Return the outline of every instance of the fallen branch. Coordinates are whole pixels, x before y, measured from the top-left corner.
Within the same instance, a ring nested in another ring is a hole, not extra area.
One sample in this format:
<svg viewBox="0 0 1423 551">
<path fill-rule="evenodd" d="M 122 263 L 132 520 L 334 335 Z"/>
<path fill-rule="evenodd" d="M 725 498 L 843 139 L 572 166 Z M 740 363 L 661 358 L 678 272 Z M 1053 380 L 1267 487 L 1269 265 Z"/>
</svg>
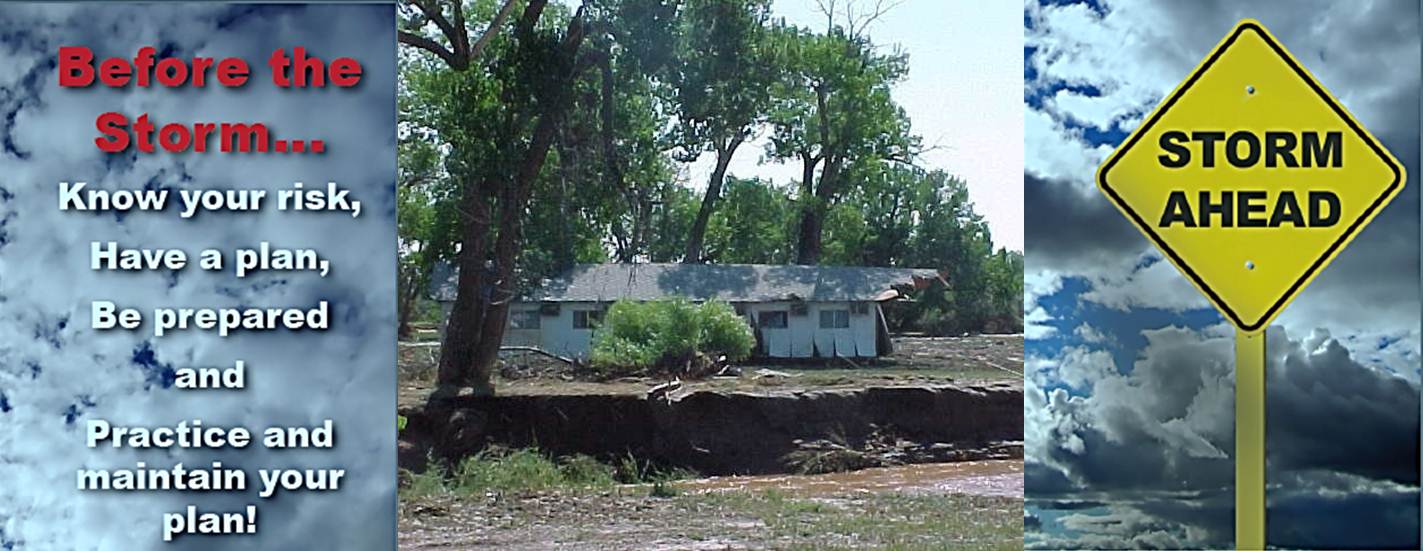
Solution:
<svg viewBox="0 0 1423 551">
<path fill-rule="evenodd" d="M 573 359 L 557 355 L 539 348 L 527 346 L 504 346 L 499 348 L 499 351 L 517 351 L 534 353 L 540 355 L 556 360 L 560 361 L 569 365 L 575 365 L 578 363 Z"/>
<path fill-rule="evenodd" d="M 858 364 L 849 358 L 849 357 L 838 354 L 834 356 L 841 359 L 853 367 L 858 370 L 863 368 Z"/>
<path fill-rule="evenodd" d="M 1025 375 L 1021 372 L 1017 371 L 1004 367 L 998 365 L 992 362 L 984 361 L 985 364 L 996 369 L 1010 373 L 1021 377 L 1021 376 Z"/>
</svg>

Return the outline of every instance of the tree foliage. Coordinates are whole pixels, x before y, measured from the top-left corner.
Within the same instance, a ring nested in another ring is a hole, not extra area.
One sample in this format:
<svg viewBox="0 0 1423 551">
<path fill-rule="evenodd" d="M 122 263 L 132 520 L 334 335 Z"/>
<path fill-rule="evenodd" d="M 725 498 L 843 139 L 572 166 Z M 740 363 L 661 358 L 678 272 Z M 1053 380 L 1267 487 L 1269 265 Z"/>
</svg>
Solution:
<svg viewBox="0 0 1423 551">
<path fill-rule="evenodd" d="M 765 117 L 771 101 L 770 89 L 779 77 L 779 67 L 773 55 L 768 29 L 769 5 L 768 0 L 688 0 L 683 4 L 673 48 L 675 60 L 664 74 L 673 119 L 669 139 L 679 160 L 691 162 L 705 152 L 713 155 L 714 167 L 706 183 L 702 201 L 688 233 L 684 258 L 686 262 L 702 262 L 707 226 L 720 198 L 728 166 L 737 150 L 748 140 Z"/>
<path fill-rule="evenodd" d="M 800 218 L 796 239 L 798 264 L 817 264 L 822 256 L 824 220 L 833 206 L 866 175 L 882 169 L 885 163 L 909 164 L 918 150 L 919 139 L 910 133 L 908 115 L 894 102 L 890 88 L 907 73 L 907 57 L 901 53 L 881 53 L 865 38 L 846 34 L 837 27 L 822 35 L 796 28 L 784 28 L 776 33 L 776 49 L 784 61 L 787 76 L 775 87 L 775 104 L 769 118 L 773 131 L 765 153 L 773 159 L 800 163 L 802 175 L 797 198 Z"/>
</svg>

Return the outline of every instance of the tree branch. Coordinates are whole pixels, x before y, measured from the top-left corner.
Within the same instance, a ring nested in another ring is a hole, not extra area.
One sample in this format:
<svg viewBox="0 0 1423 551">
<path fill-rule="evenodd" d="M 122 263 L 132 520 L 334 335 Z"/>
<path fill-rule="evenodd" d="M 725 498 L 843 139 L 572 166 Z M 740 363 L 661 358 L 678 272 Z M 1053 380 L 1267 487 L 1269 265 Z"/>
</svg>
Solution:
<svg viewBox="0 0 1423 551">
<path fill-rule="evenodd" d="M 478 59 L 481 55 L 483 51 L 492 40 L 512 12 L 518 0 L 506 0 L 487 30 L 473 45 L 468 55 L 474 59 Z"/>
<path fill-rule="evenodd" d="M 468 60 L 459 56 L 434 40 L 406 31 L 398 31 L 398 42 L 430 52 L 438 56 L 454 69 L 462 70 L 468 67 Z"/>
<path fill-rule="evenodd" d="M 467 59 L 471 59 L 470 52 L 469 32 L 466 23 L 463 11 L 463 0 L 455 0 L 452 2 L 453 20 L 453 26 L 456 32 L 455 36 L 451 37 L 452 45 L 456 54 Z M 486 32 L 486 34 L 493 32 L 496 27 L 491 26 Z"/>
<path fill-rule="evenodd" d="M 461 33 L 445 16 L 437 0 L 411 0 L 428 18 L 438 26 L 445 37 L 449 40 L 456 55 L 460 52 L 468 49 L 459 44 Z M 456 13 L 462 15 L 458 8 L 459 2 L 456 0 Z"/>
<path fill-rule="evenodd" d="M 411 32 L 399 31 L 399 42 L 434 53 L 456 70 L 465 70 L 473 61 L 478 59 L 502 28 L 517 4 L 519 0 L 505 0 L 501 8 L 477 41 L 471 45 L 468 27 L 461 0 L 452 1 L 452 20 L 445 16 L 438 0 L 405 0 L 414 6 L 431 22 L 437 26 L 450 45 L 446 47 L 433 40 Z M 532 16 L 535 20 L 548 0 L 536 0 L 528 6 L 533 13 L 526 11 L 525 17 Z"/>
<path fill-rule="evenodd" d="M 882 0 L 876 0 L 875 4 L 868 14 L 862 14 L 857 22 L 853 16 L 847 13 L 849 36 L 859 38 L 864 31 L 873 23 L 889 12 L 903 3 L 903 0 L 896 0 L 892 1 Z"/>
<path fill-rule="evenodd" d="M 539 19 L 543 11 L 547 4 L 547 0 L 530 0 L 521 16 L 519 23 L 519 28 L 520 32 L 531 32 Z M 582 8 L 580 6 L 579 13 L 575 18 L 581 15 Z"/>
</svg>

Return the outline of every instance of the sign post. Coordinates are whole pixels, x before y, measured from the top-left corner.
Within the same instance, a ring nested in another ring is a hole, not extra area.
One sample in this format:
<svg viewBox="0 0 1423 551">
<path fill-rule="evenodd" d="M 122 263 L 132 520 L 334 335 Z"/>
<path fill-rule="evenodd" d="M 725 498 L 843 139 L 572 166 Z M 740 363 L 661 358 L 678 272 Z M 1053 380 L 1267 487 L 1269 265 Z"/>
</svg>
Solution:
<svg viewBox="0 0 1423 551">
<path fill-rule="evenodd" d="M 1265 328 L 1403 188 L 1406 176 L 1400 163 L 1257 21 L 1245 19 L 1235 27 L 1097 170 L 1097 186 L 1236 328 L 1236 544 L 1239 549 L 1265 548 Z"/>
<path fill-rule="evenodd" d="M 1236 421 L 1235 455 L 1236 491 L 1236 541 L 1238 549 L 1265 549 L 1265 412 L 1265 366 L 1266 352 L 1264 332 L 1252 333 L 1237 330 L 1235 346 L 1236 354 Z"/>
</svg>

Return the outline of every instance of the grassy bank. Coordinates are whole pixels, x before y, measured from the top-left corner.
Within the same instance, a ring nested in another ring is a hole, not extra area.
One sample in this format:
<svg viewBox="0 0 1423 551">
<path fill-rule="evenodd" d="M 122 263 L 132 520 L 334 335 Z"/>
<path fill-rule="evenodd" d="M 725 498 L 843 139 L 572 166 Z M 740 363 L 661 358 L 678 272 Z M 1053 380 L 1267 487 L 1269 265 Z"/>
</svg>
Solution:
<svg viewBox="0 0 1423 551">
<path fill-rule="evenodd" d="M 401 499 L 446 495 L 461 496 L 496 494 L 520 494 L 542 492 L 599 492 L 630 485 L 649 485 L 649 494 L 670 494 L 668 482 L 693 475 L 687 471 L 662 469 L 629 456 L 609 465 L 585 454 L 553 459 L 533 447 L 519 450 L 491 449 L 466 458 L 451 468 L 433 460 L 422 473 L 402 472 Z"/>
</svg>

